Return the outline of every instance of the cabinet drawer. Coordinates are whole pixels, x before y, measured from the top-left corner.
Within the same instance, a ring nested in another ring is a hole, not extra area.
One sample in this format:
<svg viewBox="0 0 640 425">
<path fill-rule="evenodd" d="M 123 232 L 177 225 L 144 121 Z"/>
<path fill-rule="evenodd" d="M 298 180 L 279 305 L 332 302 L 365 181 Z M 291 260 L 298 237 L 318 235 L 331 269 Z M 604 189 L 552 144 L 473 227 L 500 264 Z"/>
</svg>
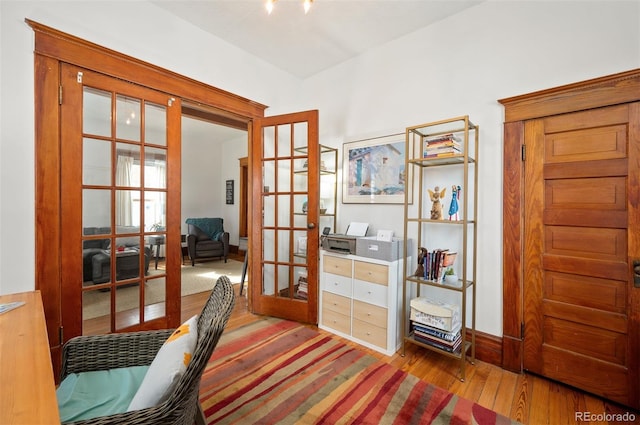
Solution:
<svg viewBox="0 0 640 425">
<path fill-rule="evenodd" d="M 332 293 L 327 291 L 323 291 L 323 303 L 322 308 L 331 310 L 344 315 L 350 315 L 350 298 Z"/>
<path fill-rule="evenodd" d="M 323 273 L 323 281 L 322 290 L 328 291 L 333 293 L 347 297 L 351 298 L 352 286 L 352 282 L 351 278 L 346 277 L 329 273 Z"/>
<path fill-rule="evenodd" d="M 388 290 L 387 286 L 367 282 L 359 280 L 355 280 L 354 284 L 353 299 L 376 305 L 383 307 L 388 307 Z"/>
<path fill-rule="evenodd" d="M 361 320 L 354 319 L 353 324 L 353 337 L 357 338 L 382 348 L 386 349 L 387 339 L 387 330 Z"/>
<path fill-rule="evenodd" d="M 387 328 L 387 310 L 386 308 L 363 302 L 354 300 L 353 318 L 369 323 L 382 328 Z"/>
<path fill-rule="evenodd" d="M 349 259 L 325 255 L 323 258 L 323 272 L 326 272 L 347 277 L 351 278 L 352 274 L 351 260 Z"/>
<path fill-rule="evenodd" d="M 388 266 L 384 265 L 370 263 L 359 261 L 354 261 L 354 278 L 383 285 L 388 285 Z"/>
<path fill-rule="evenodd" d="M 325 307 L 322 307 L 322 325 L 343 333 L 349 335 L 351 330 L 350 327 L 351 317 L 347 315 L 336 312 Z"/>
</svg>

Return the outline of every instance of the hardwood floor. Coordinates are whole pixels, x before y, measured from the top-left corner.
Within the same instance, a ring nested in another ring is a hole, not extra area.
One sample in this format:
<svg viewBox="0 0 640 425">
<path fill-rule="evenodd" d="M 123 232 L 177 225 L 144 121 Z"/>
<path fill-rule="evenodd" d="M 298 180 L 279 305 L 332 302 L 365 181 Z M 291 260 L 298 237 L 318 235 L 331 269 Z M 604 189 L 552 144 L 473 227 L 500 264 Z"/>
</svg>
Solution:
<svg viewBox="0 0 640 425">
<path fill-rule="evenodd" d="M 524 424 L 538 425 L 587 424 L 640 424 L 640 413 L 553 381 L 528 373 L 516 374 L 487 363 L 478 361 L 473 365 L 467 363 L 465 382 L 461 382 L 456 376 L 459 366 L 458 361 L 421 348 L 412 344 L 407 345 L 405 357 L 397 353 L 389 357 L 347 340 L 333 335 L 347 344 L 355 346 L 373 356 L 398 368 L 458 395 L 476 402 L 501 414 Z M 262 317 L 249 313 L 247 305 L 246 291 L 239 297 L 239 285 L 235 285 L 236 293 L 236 305 L 226 328 L 230 330 L 258 320 Z M 182 297 L 181 317 L 183 321 L 200 312 L 209 294 L 205 292 Z M 89 328 L 97 332 L 106 325 L 96 319 Z M 626 414 L 635 416 L 635 420 L 616 420 Z M 244 256 L 237 256 L 236 260 L 243 261 Z M 313 326 L 317 330 L 322 333 L 328 333 Z"/>
<path fill-rule="evenodd" d="M 409 344 L 404 357 L 397 353 L 393 356 L 388 357 L 339 337 L 344 342 L 357 347 L 380 359 L 422 379 L 522 423 L 536 425 L 545 424 L 554 425 L 583 423 L 596 424 L 640 424 L 640 413 L 566 386 L 532 374 L 516 374 L 478 360 L 475 365 L 467 364 L 466 372 L 467 378 L 463 384 L 456 376 L 459 362 Z M 239 288 L 236 284 L 236 305 L 226 329 L 233 329 L 260 319 L 261 317 L 248 312 L 246 295 L 238 296 Z M 182 316 L 184 320 L 199 312 L 207 297 L 207 292 L 183 297 L 182 306 Z M 635 421 L 616 420 L 616 415 L 625 415 L 635 414 Z M 607 421 L 603 415 L 609 415 Z M 312 327 L 322 333 L 326 332 Z"/>
</svg>

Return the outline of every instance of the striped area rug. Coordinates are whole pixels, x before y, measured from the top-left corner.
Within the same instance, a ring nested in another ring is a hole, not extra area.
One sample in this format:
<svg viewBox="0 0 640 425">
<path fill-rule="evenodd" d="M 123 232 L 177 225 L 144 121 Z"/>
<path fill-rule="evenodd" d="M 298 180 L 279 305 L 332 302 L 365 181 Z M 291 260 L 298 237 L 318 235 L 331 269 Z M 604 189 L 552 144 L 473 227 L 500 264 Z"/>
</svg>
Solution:
<svg viewBox="0 0 640 425">
<path fill-rule="evenodd" d="M 335 339 L 293 322 L 269 318 L 261 321 L 224 333 L 202 377 L 200 398 L 208 424 L 360 424 L 513 424 L 510 419 L 423 381 Z"/>
</svg>

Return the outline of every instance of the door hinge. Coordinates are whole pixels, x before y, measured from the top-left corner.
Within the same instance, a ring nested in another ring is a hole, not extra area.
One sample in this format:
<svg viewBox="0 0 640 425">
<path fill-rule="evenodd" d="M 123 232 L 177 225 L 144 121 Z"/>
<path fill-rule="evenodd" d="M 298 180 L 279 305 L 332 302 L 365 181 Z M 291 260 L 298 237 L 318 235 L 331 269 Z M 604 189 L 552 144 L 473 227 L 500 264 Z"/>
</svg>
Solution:
<svg viewBox="0 0 640 425">
<path fill-rule="evenodd" d="M 63 87 L 61 84 L 59 87 L 59 105 L 62 105 L 63 93 Z"/>
<path fill-rule="evenodd" d="M 64 338 L 63 332 L 63 328 L 61 325 L 59 328 L 59 343 L 61 346 L 64 342 L 63 336 Z"/>
<path fill-rule="evenodd" d="M 167 103 L 170 108 L 172 106 L 174 101 L 175 101 L 175 98 L 171 97 L 173 98 L 169 98 Z"/>
<path fill-rule="evenodd" d="M 520 338 L 523 339 L 524 339 L 524 333 L 525 327 L 524 323 L 521 323 L 521 328 L 520 332 L 521 334 Z"/>
<path fill-rule="evenodd" d="M 521 160 L 524 161 L 526 160 L 526 147 L 527 146 L 523 145 L 521 147 Z"/>
</svg>

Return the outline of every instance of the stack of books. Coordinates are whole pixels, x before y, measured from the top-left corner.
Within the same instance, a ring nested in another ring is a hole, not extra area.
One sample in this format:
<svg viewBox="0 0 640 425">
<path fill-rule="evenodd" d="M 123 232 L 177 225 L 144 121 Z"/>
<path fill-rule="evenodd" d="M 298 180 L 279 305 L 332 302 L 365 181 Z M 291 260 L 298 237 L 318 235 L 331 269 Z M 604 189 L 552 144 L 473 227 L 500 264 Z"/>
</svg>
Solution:
<svg viewBox="0 0 640 425">
<path fill-rule="evenodd" d="M 425 158 L 437 158 L 453 156 L 462 154 L 462 150 L 459 138 L 452 133 L 450 133 L 438 137 L 426 140 L 424 145 L 423 156 Z"/>
<path fill-rule="evenodd" d="M 430 326 L 414 321 L 412 321 L 411 324 L 415 340 L 432 346 L 451 353 L 458 352 L 462 342 L 461 331 L 461 324 L 459 323 L 454 327 L 452 331 L 447 331 Z"/>
<path fill-rule="evenodd" d="M 441 282 L 444 276 L 445 269 L 453 265 L 457 255 L 457 252 L 452 252 L 447 249 L 437 249 L 427 253 L 423 259 L 424 274 L 423 279 L 432 280 L 437 282 Z"/>
<path fill-rule="evenodd" d="M 300 299 L 308 299 L 308 285 L 307 278 L 306 274 L 299 276 L 297 288 L 296 297 Z"/>
</svg>

